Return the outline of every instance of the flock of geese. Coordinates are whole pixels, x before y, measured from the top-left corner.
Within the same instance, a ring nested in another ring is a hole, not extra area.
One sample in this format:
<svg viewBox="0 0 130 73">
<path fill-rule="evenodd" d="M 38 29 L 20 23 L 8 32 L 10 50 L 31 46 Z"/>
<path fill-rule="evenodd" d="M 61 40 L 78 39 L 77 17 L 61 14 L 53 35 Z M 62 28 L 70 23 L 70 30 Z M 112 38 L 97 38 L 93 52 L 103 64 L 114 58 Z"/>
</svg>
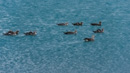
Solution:
<svg viewBox="0 0 130 73">
<path fill-rule="evenodd" d="M 9 31 L 5 33 L 2 34 L 5 35 L 18 35 L 19 33 L 18 29 L 17 31 L 10 31 L 12 30 Z M 23 34 L 25 35 L 29 35 L 33 36 L 37 34 L 36 31 L 30 31 Z M 63 33 L 67 35 L 73 34 L 76 34 L 77 32 L 77 30 L 73 31 L 68 31 Z M 84 41 L 94 41 L 94 37 L 95 37 L 93 34 L 91 38 L 84 38 Z M 98 29 L 92 32 L 96 33 L 103 33 L 104 31 L 104 29 Z M 83 22 L 79 22 L 75 23 L 71 23 L 75 26 L 82 26 L 83 24 Z M 92 26 L 101 26 L 101 21 L 98 23 L 91 23 Z M 59 23 L 56 25 L 61 26 L 67 26 L 69 24 L 67 23 Z"/>
<path fill-rule="evenodd" d="M 63 33 L 68 35 L 71 34 L 76 34 L 77 33 L 76 29 L 75 31 L 71 31 L 65 32 Z M 84 38 L 84 41 L 94 41 L 94 37 L 95 37 L 93 34 L 91 38 Z M 98 29 L 92 32 L 96 33 L 103 33 L 104 31 L 104 29 Z M 71 23 L 75 26 L 82 26 L 83 24 L 83 22 L 79 22 L 75 23 Z M 91 23 L 92 26 L 101 26 L 101 21 L 98 23 Z M 69 24 L 67 23 L 60 23 L 56 25 L 60 26 L 67 26 Z"/>
<path fill-rule="evenodd" d="M 2 34 L 4 35 L 8 35 L 9 36 L 16 35 L 20 34 L 19 33 L 18 29 L 17 31 L 13 31 L 11 30 L 5 33 Z M 37 34 L 36 31 L 32 31 L 34 32 L 30 31 L 23 34 L 28 35 L 36 35 Z"/>
</svg>

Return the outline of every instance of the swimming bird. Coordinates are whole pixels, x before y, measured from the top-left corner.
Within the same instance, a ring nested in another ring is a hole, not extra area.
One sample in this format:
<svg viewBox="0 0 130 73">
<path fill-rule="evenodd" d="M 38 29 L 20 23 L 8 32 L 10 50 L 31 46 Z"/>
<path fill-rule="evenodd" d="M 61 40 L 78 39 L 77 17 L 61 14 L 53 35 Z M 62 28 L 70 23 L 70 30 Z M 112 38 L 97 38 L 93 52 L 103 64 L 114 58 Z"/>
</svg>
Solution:
<svg viewBox="0 0 130 73">
<path fill-rule="evenodd" d="M 85 42 L 90 41 L 94 41 L 94 36 L 95 38 L 94 34 L 91 38 L 84 38 L 84 40 Z"/>
<path fill-rule="evenodd" d="M 64 32 L 64 34 L 76 34 L 77 32 L 77 30 L 73 31 L 75 32 L 72 31 Z"/>
<path fill-rule="evenodd" d="M 3 33 L 3 35 L 18 35 L 19 31 L 18 30 L 15 32 L 14 32 L 10 30 L 11 31 L 6 32 L 8 33 Z"/>
<path fill-rule="evenodd" d="M 59 23 L 56 25 L 61 26 L 67 26 L 68 24 L 68 22 L 64 23 Z"/>
<path fill-rule="evenodd" d="M 101 26 L 101 21 L 98 23 L 91 23 L 91 25 L 96 26 Z"/>
<path fill-rule="evenodd" d="M 83 24 L 83 22 L 79 22 L 75 23 L 71 23 L 75 26 L 82 26 Z"/>
<path fill-rule="evenodd" d="M 30 32 L 23 33 L 26 35 L 36 35 L 37 34 L 36 31 L 32 32 L 31 30 Z"/>
<path fill-rule="evenodd" d="M 95 31 L 92 32 L 96 33 L 103 33 L 104 32 L 104 28 L 102 29 L 98 29 Z"/>
</svg>

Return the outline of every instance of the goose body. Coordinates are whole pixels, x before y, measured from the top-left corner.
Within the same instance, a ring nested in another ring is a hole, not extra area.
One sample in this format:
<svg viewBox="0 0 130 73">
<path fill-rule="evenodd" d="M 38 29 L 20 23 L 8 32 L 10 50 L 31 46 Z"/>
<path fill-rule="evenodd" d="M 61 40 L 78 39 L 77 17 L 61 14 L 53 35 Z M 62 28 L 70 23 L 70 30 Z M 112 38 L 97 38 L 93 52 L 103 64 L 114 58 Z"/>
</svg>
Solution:
<svg viewBox="0 0 130 73">
<path fill-rule="evenodd" d="M 77 33 L 76 29 L 73 33 L 73 31 L 64 32 L 64 34 L 76 34 Z"/>
<path fill-rule="evenodd" d="M 26 35 L 36 35 L 36 34 L 35 30 L 34 32 L 30 31 L 30 32 L 23 33 Z"/>
<path fill-rule="evenodd" d="M 101 26 L 101 21 L 98 23 L 91 23 L 91 25 L 96 26 Z"/>
<path fill-rule="evenodd" d="M 96 29 L 98 30 L 92 32 L 96 33 L 103 33 L 104 31 L 104 29 Z"/>
<path fill-rule="evenodd" d="M 65 26 L 69 24 L 67 23 L 59 23 L 56 25 L 61 26 Z"/>
<path fill-rule="evenodd" d="M 19 31 L 14 32 L 12 31 L 8 31 L 7 33 L 3 33 L 3 35 L 18 35 Z"/>
<path fill-rule="evenodd" d="M 94 36 L 95 38 L 94 34 L 91 38 L 84 38 L 85 43 L 86 42 L 90 41 L 94 41 Z"/>
<path fill-rule="evenodd" d="M 75 23 L 71 23 L 75 26 L 82 26 L 83 24 L 83 22 L 79 22 Z"/>
</svg>

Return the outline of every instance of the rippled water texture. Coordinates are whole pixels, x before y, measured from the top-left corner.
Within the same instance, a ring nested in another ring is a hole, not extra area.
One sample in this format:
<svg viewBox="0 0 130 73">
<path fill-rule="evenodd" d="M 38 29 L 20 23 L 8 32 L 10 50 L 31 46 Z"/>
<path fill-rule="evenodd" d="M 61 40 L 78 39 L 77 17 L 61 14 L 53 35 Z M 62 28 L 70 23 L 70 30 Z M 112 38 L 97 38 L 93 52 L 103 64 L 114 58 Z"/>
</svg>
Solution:
<svg viewBox="0 0 130 73">
<path fill-rule="evenodd" d="M 72 0 L 0 0 L 0 73 L 130 73 L 130 37 L 130 28 L 130 7 L 130 1 L 128 0 Z M 19 35 L 15 36 L 5 36 L 2 34 L 10 30 L 14 31 L 18 30 L 20 31 Z M 23 33 L 28 31 L 37 31 L 37 36 L 25 36 Z M 95 35 L 95 41 L 91 42 L 84 42 L 84 38 L 93 36 L 91 35 Z M 64 35 L 63 32 L 68 31 L 74 31 L 74 29 L 78 31 L 76 35 Z M 104 33 L 93 33 L 92 31 L 100 28 L 104 28 Z M 57 26 L 56 23 L 67 22 L 70 24 L 67 26 Z M 72 23 L 83 21 L 83 26 L 73 26 Z M 97 23 L 102 20 L 102 26 L 91 26 L 90 23 Z"/>
</svg>

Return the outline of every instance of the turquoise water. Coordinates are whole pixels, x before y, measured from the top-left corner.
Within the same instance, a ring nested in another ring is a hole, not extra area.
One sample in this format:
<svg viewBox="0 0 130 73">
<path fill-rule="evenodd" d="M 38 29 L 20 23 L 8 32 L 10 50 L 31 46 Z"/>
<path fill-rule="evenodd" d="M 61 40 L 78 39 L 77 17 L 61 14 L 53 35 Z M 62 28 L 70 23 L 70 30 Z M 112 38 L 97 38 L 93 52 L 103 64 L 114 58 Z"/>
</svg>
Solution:
<svg viewBox="0 0 130 73">
<path fill-rule="evenodd" d="M 130 0 L 108 0 L 110 1 L 104 0 L 70 0 L 14 0 L 0 0 L 0 73 L 130 73 L 130 47 L 129 43 L 130 39 L 130 28 L 129 24 L 130 22 Z M 18 30 L 20 31 L 19 35 L 15 36 L 5 36 L 2 34 L 10 30 L 14 31 Z M 23 33 L 27 31 L 37 31 L 37 36 L 25 36 Z M 84 42 L 84 38 L 93 36 L 91 35 L 95 35 L 95 42 Z M 76 30 L 78 31 L 76 35 L 64 35 L 63 32 L 71 30 L 72 31 Z M 99 28 L 104 28 L 104 33 L 98 34 L 91 32 Z M 91 26 L 90 23 L 97 22 L 102 21 L 102 26 Z M 74 26 L 70 23 L 78 22 L 82 22 L 80 21 L 84 22 L 83 26 Z M 56 23 L 67 22 L 70 24 L 67 26 L 57 26 Z"/>
</svg>

